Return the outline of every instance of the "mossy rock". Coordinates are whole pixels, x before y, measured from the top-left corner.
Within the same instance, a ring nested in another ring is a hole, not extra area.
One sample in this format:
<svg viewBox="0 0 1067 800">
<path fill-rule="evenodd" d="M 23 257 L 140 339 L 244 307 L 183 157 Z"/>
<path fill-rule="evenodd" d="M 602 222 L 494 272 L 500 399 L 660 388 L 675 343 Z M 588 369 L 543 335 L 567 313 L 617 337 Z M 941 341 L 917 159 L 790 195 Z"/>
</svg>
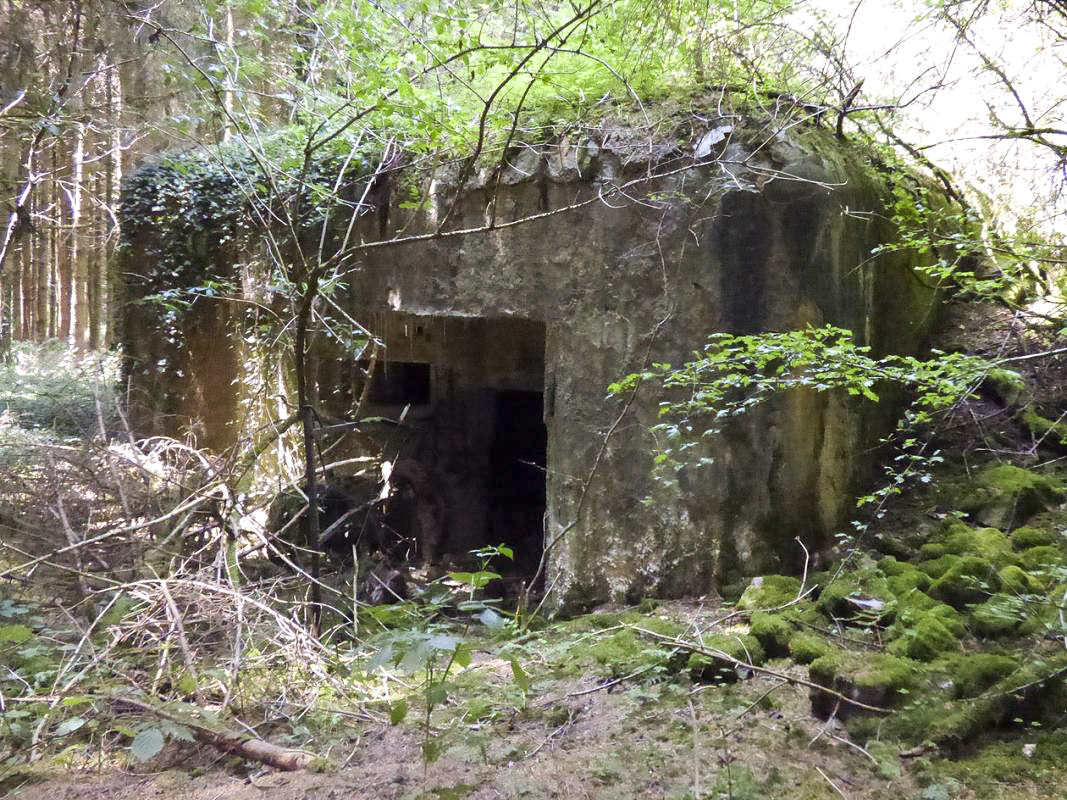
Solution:
<svg viewBox="0 0 1067 800">
<path fill-rule="evenodd" d="M 898 561 L 894 558 L 888 557 L 878 562 L 879 569 L 887 578 L 887 587 L 894 597 L 899 598 L 913 590 L 925 590 L 931 585 L 932 581 L 930 576 L 910 563 Z"/>
<path fill-rule="evenodd" d="M 924 537 L 921 533 L 910 533 L 903 535 L 899 533 L 877 532 L 872 535 L 870 544 L 875 551 L 904 562 L 913 558 L 918 547 L 922 544 Z"/>
<path fill-rule="evenodd" d="M 898 631 L 897 636 L 888 648 L 890 653 L 920 661 L 929 662 L 961 649 L 959 638 L 936 614 L 929 611 L 924 613 L 916 613 L 913 621 L 893 627 Z"/>
<path fill-rule="evenodd" d="M 636 609 L 623 612 L 618 615 L 619 624 L 629 625 L 656 633 L 665 636 L 677 638 L 685 632 L 687 626 L 677 621 Z"/>
<path fill-rule="evenodd" d="M 876 707 L 888 708 L 898 704 L 917 683 L 922 673 L 921 667 L 914 661 L 883 653 L 863 653 L 840 650 L 835 650 L 811 662 L 808 675 L 812 682 L 835 691 L 853 700 Z M 842 719 L 856 713 L 858 709 L 827 693 L 813 689 L 811 697 L 813 712 L 820 718 L 828 718 L 835 710 Z"/>
<path fill-rule="evenodd" d="M 1030 571 L 1036 571 L 1052 567 L 1062 566 L 1065 562 L 1064 554 L 1058 547 L 1048 546 L 1037 546 L 1025 550 L 1019 554 L 1020 563 L 1023 568 Z"/>
<path fill-rule="evenodd" d="M 646 667 L 650 668 L 659 665 L 666 665 L 669 671 L 675 671 L 681 668 L 685 658 L 649 641 L 632 630 L 624 629 L 605 636 L 594 642 L 588 649 L 588 653 L 596 663 L 609 668 L 612 675 L 616 677 L 630 674 Z"/>
<path fill-rule="evenodd" d="M 812 632 L 797 632 L 789 642 L 789 655 L 797 664 L 808 664 L 832 652 L 833 648 L 826 639 Z"/>
<path fill-rule="evenodd" d="M 974 556 L 963 556 L 932 583 L 929 592 L 930 596 L 946 603 L 958 609 L 963 609 L 967 606 L 981 601 L 990 594 L 996 591 L 999 586 L 997 574 L 989 560 Z"/>
<path fill-rule="evenodd" d="M 888 578 L 894 577 L 913 572 L 916 568 L 910 563 L 904 560 L 900 560 L 893 556 L 889 555 L 884 557 L 877 562 L 878 569 Z"/>
<path fill-rule="evenodd" d="M 969 491 L 963 491 L 956 504 L 959 509 L 970 514 L 979 524 L 1005 530 L 1020 526 L 1034 515 L 1053 507 L 1063 499 L 1064 494 L 1061 486 L 1046 476 L 1035 472 L 1011 465 L 997 465 L 982 470 L 975 478 Z"/>
<path fill-rule="evenodd" d="M 1018 635 L 1022 625 L 1028 616 L 1026 604 L 1016 596 L 999 593 L 994 595 L 984 602 L 973 607 L 970 617 L 972 628 L 977 635 L 990 638 Z"/>
<path fill-rule="evenodd" d="M 1044 417 L 1031 408 L 1026 408 L 1015 417 L 1019 422 L 1035 440 L 1049 445 L 1067 446 L 1067 423 L 1060 421 L 1054 421 Z"/>
<path fill-rule="evenodd" d="M 780 658 L 788 655 L 791 640 L 797 632 L 795 626 L 789 622 L 787 618 L 782 615 L 762 612 L 755 612 L 751 618 L 749 634 L 757 640 L 768 658 Z"/>
<path fill-rule="evenodd" d="M 1004 406 L 1015 406 L 1021 401 L 1026 390 L 1026 383 L 1023 377 L 1017 372 L 1001 368 L 993 368 L 987 373 L 982 383 L 983 388 L 988 389 Z"/>
<path fill-rule="evenodd" d="M 996 528 L 984 528 L 976 529 L 961 523 L 955 523 L 936 541 L 923 546 L 920 551 L 920 557 L 926 559 L 938 558 L 947 554 L 978 556 L 994 562 L 998 562 L 1010 557 L 1012 546 L 1007 536 Z"/>
<path fill-rule="evenodd" d="M 795 600 L 801 591 L 801 581 L 796 577 L 780 575 L 768 575 L 754 578 L 738 600 L 737 607 L 743 610 L 755 610 L 779 608 Z"/>
<path fill-rule="evenodd" d="M 1005 591 L 1015 594 L 1033 594 L 1042 592 L 1043 584 L 1039 579 L 1016 565 L 1009 565 L 998 572 L 998 578 L 1001 586 Z"/>
<path fill-rule="evenodd" d="M 1056 546 L 1065 543 L 1062 535 L 1046 528 L 1041 528 L 1024 526 L 1013 531 L 1010 538 L 1011 545 L 1017 550 L 1025 550 L 1042 546 Z"/>
<path fill-rule="evenodd" d="M 711 653 L 691 653 L 688 659 L 687 667 L 693 680 L 703 682 L 734 682 L 737 678 L 738 662 L 758 666 L 764 663 L 766 656 L 758 640 L 752 635 L 732 636 L 724 634 L 703 637 L 703 649 L 707 651 L 720 651 L 730 658 L 720 658 Z"/>
<path fill-rule="evenodd" d="M 916 566 L 919 570 L 923 572 L 935 580 L 939 579 L 947 572 L 960 562 L 962 557 L 954 555 L 947 554 L 942 556 L 919 562 Z"/>
<path fill-rule="evenodd" d="M 947 668 L 952 678 L 954 694 L 958 698 L 969 698 L 979 695 L 992 685 L 1005 678 L 1018 668 L 1017 660 L 1006 655 L 990 653 L 975 653 L 957 657 L 949 662 Z"/>
<path fill-rule="evenodd" d="M 927 575 L 915 568 L 912 572 L 905 574 L 894 576 L 887 579 L 888 586 L 894 597 L 899 598 L 908 594 L 913 591 L 923 591 L 929 588 L 932 584 L 932 579 Z"/>
<path fill-rule="evenodd" d="M 864 611 L 872 612 L 877 616 L 891 615 L 895 599 L 886 577 L 874 563 L 862 564 L 858 569 L 844 571 L 824 586 L 816 603 L 817 607 L 825 613 L 835 618 L 848 618 Z"/>
<path fill-rule="evenodd" d="M 922 696 L 882 722 L 881 730 L 882 738 L 910 743 L 929 741 L 942 747 L 956 750 L 980 734 L 989 733 L 1009 720 L 1040 721 L 1061 715 L 1066 697 L 1063 680 L 1067 672 L 1067 654 L 1057 654 L 1049 658 L 1033 657 L 1011 673 L 992 684 L 980 696 L 958 700 L 939 700 L 933 695 Z"/>
<path fill-rule="evenodd" d="M 929 615 L 936 618 L 958 638 L 962 638 L 966 632 L 963 616 L 954 608 L 944 603 L 934 599 L 924 592 L 914 590 L 898 600 L 898 615 L 893 629 L 915 624 L 923 616 Z"/>
</svg>

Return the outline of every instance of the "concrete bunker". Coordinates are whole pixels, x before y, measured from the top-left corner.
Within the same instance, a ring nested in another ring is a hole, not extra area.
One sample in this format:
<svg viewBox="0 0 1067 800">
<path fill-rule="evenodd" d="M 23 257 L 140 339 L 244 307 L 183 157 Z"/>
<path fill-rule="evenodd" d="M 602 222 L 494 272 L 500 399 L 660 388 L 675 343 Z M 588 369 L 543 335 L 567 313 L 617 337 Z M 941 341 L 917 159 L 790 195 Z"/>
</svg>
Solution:
<svg viewBox="0 0 1067 800">
<path fill-rule="evenodd" d="M 411 511 L 423 559 L 442 563 L 485 544 L 509 543 L 526 574 L 545 555 L 546 608 L 572 610 L 648 597 L 702 596 L 751 575 L 802 569 L 805 555 L 826 546 L 849 517 L 856 491 L 871 479 L 871 449 L 894 422 L 894 402 L 861 405 L 846 398 L 795 392 L 735 421 L 727 435 L 699 439 L 689 463 L 669 475 L 652 470 L 662 392 L 648 384 L 629 397 L 607 397 L 607 386 L 651 363 L 681 364 L 715 332 L 752 333 L 830 324 L 849 329 L 876 354 L 918 352 L 935 317 L 936 293 L 913 273 L 919 257 L 907 249 L 878 247 L 898 237 L 886 211 L 889 189 L 867 151 L 820 129 L 792 128 L 771 135 L 760 121 L 738 128 L 712 156 L 701 155 L 700 139 L 719 123 L 688 115 L 678 134 L 649 149 L 643 127 L 634 139 L 615 126 L 566 134 L 536 147 L 523 146 L 500 173 L 485 169 L 456 187 L 447 173 L 423 183 L 424 205 L 384 204 L 337 238 L 353 247 L 337 297 L 347 316 L 383 340 L 362 420 L 333 455 L 367 456 L 366 436 L 424 500 Z M 131 305 L 124 334 L 132 396 L 144 400 L 132 418 L 139 431 L 197 430 L 198 440 L 218 449 L 255 440 L 263 418 L 284 419 L 294 410 L 284 365 L 262 357 L 241 306 L 200 303 L 178 321 L 143 303 Z M 321 409 L 344 428 L 365 384 L 355 358 L 322 340 L 317 386 Z M 268 277 L 255 272 L 255 243 L 247 260 L 213 252 L 210 273 L 239 279 L 246 295 L 270 303 Z M 150 221 L 129 220 L 123 227 L 132 276 L 161 240 Z M 157 291 L 170 277 L 155 273 L 126 287 L 131 300 Z M 192 346 L 209 339 L 202 332 L 230 331 L 209 340 L 218 365 Z M 284 453 L 277 455 L 278 472 L 293 473 Z"/>
<path fill-rule="evenodd" d="M 532 577 L 542 556 L 546 494 L 547 436 L 544 416 L 545 324 L 528 319 L 412 315 L 376 312 L 364 315 L 384 345 L 377 356 L 357 364 L 361 374 L 371 374 L 363 413 L 363 432 L 373 439 L 410 495 L 403 504 L 410 518 L 399 522 L 418 543 L 419 556 L 425 561 L 462 562 L 471 550 L 504 543 L 515 552 L 514 577 Z"/>
</svg>

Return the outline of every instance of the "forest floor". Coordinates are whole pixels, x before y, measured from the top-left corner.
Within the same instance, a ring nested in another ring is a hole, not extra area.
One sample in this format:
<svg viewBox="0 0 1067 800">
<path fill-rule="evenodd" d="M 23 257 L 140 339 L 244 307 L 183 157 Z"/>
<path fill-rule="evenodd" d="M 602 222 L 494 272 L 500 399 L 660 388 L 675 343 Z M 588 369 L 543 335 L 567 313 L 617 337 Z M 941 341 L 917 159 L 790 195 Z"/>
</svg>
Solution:
<svg viewBox="0 0 1067 800">
<path fill-rule="evenodd" d="M 946 758 L 933 747 L 868 744 L 856 747 L 842 723 L 813 716 L 810 690 L 783 678 L 808 679 L 807 669 L 783 659 L 766 666 L 785 677 L 750 672 L 728 683 L 695 683 L 685 671 L 670 674 L 652 667 L 642 677 L 612 677 L 615 667 L 649 666 L 664 654 L 619 631 L 654 628 L 656 623 L 710 628 L 730 612 L 718 606 L 670 603 L 647 612 L 606 610 L 543 630 L 521 646 L 532 681 L 524 699 L 517 700 L 510 663 L 483 651 L 456 681 L 446 707 L 435 712 L 434 733 L 449 728 L 442 754 L 431 764 L 423 761 L 424 732 L 419 721 L 339 723 L 317 737 L 336 766 L 320 771 L 279 772 L 191 744 L 173 743 L 151 763 L 134 766 L 111 757 L 96 763 L 77 757 L 20 771 L 5 781 L 10 796 L 34 800 L 178 798 L 182 800 L 325 798 L 678 798 L 798 798 L 1023 798 L 1062 798 L 1067 790 L 1067 763 L 1060 762 L 1067 738 L 992 732 L 974 749 Z M 487 721 L 468 722 L 480 709 Z"/>
<path fill-rule="evenodd" d="M 242 561 L 243 579 L 224 569 L 225 552 L 164 577 L 155 539 L 133 560 L 129 542 L 85 550 L 75 566 L 47 559 L 30 571 L 4 576 L 6 566 L 63 544 L 70 519 L 98 520 L 91 510 L 102 495 L 100 451 L 87 454 L 72 440 L 42 439 L 39 429 L 0 425 L 0 530 L 12 546 L 0 569 L 0 795 L 32 800 L 375 798 L 446 800 L 505 798 L 662 798 L 672 800 L 898 800 L 1050 799 L 1067 797 L 1067 636 L 1063 598 L 1067 598 L 1067 436 L 1053 422 L 1067 406 L 1067 360 L 1019 361 L 1021 381 L 989 382 L 938 436 L 945 458 L 929 487 L 905 494 L 863 541 L 852 541 L 804 577 L 767 575 L 695 601 L 646 601 L 636 608 L 603 607 L 573 619 L 519 623 L 506 614 L 488 614 L 462 586 L 402 604 L 361 609 L 356 637 L 349 616 L 339 613 L 322 641 L 302 628 L 294 583 L 269 574 L 276 566 Z M 989 322 L 986 310 L 948 326 L 951 333 L 985 354 L 1034 352 L 1050 344 L 1017 338 L 1008 319 L 984 340 L 970 325 Z M 217 732 L 316 756 L 307 769 L 285 772 L 219 748 Z M 121 583 L 120 589 L 87 589 L 85 579 L 105 563 Z M 42 497 L 39 527 L 12 515 Z M 341 591 L 352 579 L 341 570 L 334 585 Z M 48 454 L 27 467 L 29 451 Z"/>
</svg>

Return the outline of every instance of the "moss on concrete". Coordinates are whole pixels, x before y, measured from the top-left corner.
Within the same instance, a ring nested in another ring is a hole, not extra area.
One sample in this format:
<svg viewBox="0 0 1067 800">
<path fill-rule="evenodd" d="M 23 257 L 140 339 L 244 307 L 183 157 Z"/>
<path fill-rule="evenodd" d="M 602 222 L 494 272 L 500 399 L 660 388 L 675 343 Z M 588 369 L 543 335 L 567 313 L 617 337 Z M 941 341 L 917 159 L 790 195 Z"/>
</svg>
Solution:
<svg viewBox="0 0 1067 800">
<path fill-rule="evenodd" d="M 777 575 L 767 575 L 753 579 L 738 600 L 737 607 L 744 610 L 753 610 L 777 608 L 787 604 L 795 600 L 802 589 L 800 579 L 791 576 Z"/>
</svg>

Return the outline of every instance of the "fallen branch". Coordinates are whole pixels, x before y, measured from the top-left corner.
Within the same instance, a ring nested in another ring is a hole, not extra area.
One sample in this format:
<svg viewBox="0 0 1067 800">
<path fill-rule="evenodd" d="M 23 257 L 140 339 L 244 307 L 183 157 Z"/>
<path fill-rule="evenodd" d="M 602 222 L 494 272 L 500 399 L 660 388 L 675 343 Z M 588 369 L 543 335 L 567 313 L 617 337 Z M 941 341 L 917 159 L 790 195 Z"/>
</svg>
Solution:
<svg viewBox="0 0 1067 800">
<path fill-rule="evenodd" d="M 307 751 L 284 748 L 261 739 L 253 738 L 232 731 L 215 729 L 189 715 L 172 712 L 138 699 L 124 696 L 114 699 L 116 703 L 127 705 L 166 721 L 188 728 L 197 741 L 228 753 L 259 762 L 283 771 L 295 771 L 307 768 L 324 759 Z"/>
</svg>

